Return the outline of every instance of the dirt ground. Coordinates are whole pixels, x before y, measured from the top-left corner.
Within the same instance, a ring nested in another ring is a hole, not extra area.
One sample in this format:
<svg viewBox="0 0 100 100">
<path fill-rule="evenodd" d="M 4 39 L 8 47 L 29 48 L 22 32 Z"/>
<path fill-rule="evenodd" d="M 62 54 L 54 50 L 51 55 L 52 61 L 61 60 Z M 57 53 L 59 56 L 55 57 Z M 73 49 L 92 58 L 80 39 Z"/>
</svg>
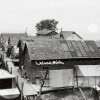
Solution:
<svg viewBox="0 0 100 100">
<path fill-rule="evenodd" d="M 56 91 L 49 93 L 44 94 L 41 96 L 42 100 L 84 100 L 82 97 L 82 96 L 79 90 L 75 90 L 74 92 L 67 90 L 59 90 L 57 91 Z M 86 96 L 87 100 L 95 100 L 93 95 L 90 93 L 90 89 L 83 89 L 84 95 Z"/>
</svg>

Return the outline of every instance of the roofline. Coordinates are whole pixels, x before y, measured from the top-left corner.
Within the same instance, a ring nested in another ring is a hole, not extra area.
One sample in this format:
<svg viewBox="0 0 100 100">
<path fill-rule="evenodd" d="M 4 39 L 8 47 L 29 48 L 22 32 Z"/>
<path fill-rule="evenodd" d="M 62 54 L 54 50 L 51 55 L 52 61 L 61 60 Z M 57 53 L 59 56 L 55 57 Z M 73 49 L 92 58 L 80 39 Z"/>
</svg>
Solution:
<svg viewBox="0 0 100 100">
<path fill-rule="evenodd" d="M 82 39 L 84 39 L 74 31 L 62 31 L 61 33 L 60 31 L 60 35 L 62 33 L 63 35 L 63 32 L 73 32 L 71 33 L 75 34 Z M 70 36 L 69 34 L 68 38 Z"/>
<path fill-rule="evenodd" d="M 56 32 L 58 34 L 56 31 L 52 30 L 50 30 L 52 31 L 45 34 L 42 34 L 42 35 L 46 35 L 52 32 Z M 38 34 L 40 33 L 35 33 Z M 41 32 L 40 34 L 41 36 Z"/>
<path fill-rule="evenodd" d="M 42 61 L 40 60 L 45 61 L 52 60 L 50 61 L 55 60 L 66 60 L 79 59 L 100 59 L 100 57 L 71 57 L 73 58 L 69 58 L 57 59 L 44 59 L 32 60 L 30 61 Z"/>
<path fill-rule="evenodd" d="M 75 32 L 72 32 L 81 38 L 82 40 L 83 38 Z"/>
</svg>

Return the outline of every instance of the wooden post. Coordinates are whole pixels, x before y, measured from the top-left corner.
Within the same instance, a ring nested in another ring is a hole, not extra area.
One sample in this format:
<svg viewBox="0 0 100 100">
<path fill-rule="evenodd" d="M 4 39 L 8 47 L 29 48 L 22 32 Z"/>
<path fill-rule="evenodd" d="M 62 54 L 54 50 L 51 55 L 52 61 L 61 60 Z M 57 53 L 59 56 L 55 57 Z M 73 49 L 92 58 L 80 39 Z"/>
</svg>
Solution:
<svg viewBox="0 0 100 100">
<path fill-rule="evenodd" d="M 4 53 L 2 56 L 2 60 L 4 61 Z"/>
<path fill-rule="evenodd" d="M 96 75 L 95 77 L 95 87 L 96 85 Z"/>
<path fill-rule="evenodd" d="M 87 99 L 84 94 L 81 88 L 79 88 L 79 92 L 80 91 L 82 96 L 84 100 L 88 100 Z"/>
<path fill-rule="evenodd" d="M 6 65 L 5 65 L 7 68 L 7 62 L 6 60 Z"/>
<path fill-rule="evenodd" d="M 78 67 L 76 65 L 76 76 L 77 88 L 79 87 L 78 84 L 78 80 L 77 71 Z"/>
<path fill-rule="evenodd" d="M 39 96 L 41 96 L 42 88 L 42 82 L 40 85 Z"/>
<path fill-rule="evenodd" d="M 48 72 L 48 70 L 47 70 L 45 75 L 43 79 L 41 79 L 40 89 L 39 92 L 39 96 L 41 96 L 42 88 L 44 84 L 44 82 L 47 76 Z"/>
<path fill-rule="evenodd" d="M 17 86 L 18 84 L 18 75 L 17 77 Z"/>
<path fill-rule="evenodd" d="M 23 92 L 24 82 L 22 82 L 21 87 L 21 100 L 23 100 Z"/>
<path fill-rule="evenodd" d="M 13 63 L 13 59 L 12 57 L 12 61 Z"/>
<path fill-rule="evenodd" d="M 11 68 L 11 75 L 12 73 L 12 66 Z"/>
</svg>

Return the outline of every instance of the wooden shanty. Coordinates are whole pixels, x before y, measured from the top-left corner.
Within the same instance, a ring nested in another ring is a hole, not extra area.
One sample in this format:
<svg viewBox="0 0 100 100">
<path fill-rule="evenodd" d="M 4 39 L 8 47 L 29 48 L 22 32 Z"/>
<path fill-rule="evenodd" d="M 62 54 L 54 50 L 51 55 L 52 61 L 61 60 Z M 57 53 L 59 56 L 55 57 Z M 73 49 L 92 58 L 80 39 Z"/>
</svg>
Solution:
<svg viewBox="0 0 100 100">
<path fill-rule="evenodd" d="M 38 37 L 39 37 L 52 38 L 59 33 L 55 32 L 57 31 L 49 30 L 41 30 L 37 32 L 36 35 Z"/>
<path fill-rule="evenodd" d="M 36 40 L 33 42 L 29 42 L 25 43 L 25 45 L 23 55 L 24 59 L 23 70 L 27 78 L 33 83 L 40 84 L 40 81 L 43 80 L 43 85 L 45 86 L 56 87 L 60 87 L 73 86 L 75 85 L 75 81 L 77 84 L 77 79 L 75 80 L 74 76 L 76 67 L 76 65 L 96 65 L 100 63 L 100 52 L 97 47 L 94 41 L 68 41 L 64 40 L 52 39 L 45 40 L 41 39 L 43 40 Z M 76 75 L 75 77 L 77 77 Z M 67 83 L 69 84 L 66 84 Z"/>
</svg>

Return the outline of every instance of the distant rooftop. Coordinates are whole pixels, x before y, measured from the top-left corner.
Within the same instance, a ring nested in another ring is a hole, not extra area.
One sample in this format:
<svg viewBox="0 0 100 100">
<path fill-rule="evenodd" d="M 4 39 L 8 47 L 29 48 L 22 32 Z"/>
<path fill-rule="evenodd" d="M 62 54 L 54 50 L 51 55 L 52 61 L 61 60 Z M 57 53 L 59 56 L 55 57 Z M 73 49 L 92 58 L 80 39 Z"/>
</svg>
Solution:
<svg viewBox="0 0 100 100">
<path fill-rule="evenodd" d="M 8 41 L 9 38 L 13 39 L 11 40 L 17 39 L 15 41 L 20 38 L 23 37 L 27 37 L 28 36 L 27 33 L 1 33 L 1 37 L 3 40 L 4 41 Z"/>
<path fill-rule="evenodd" d="M 76 33 L 73 31 L 61 31 L 60 33 L 55 36 L 55 38 L 60 38 L 60 35 L 63 35 L 64 39 L 65 39 L 72 35 L 72 34 L 76 34 L 78 37 L 82 39 L 82 37 L 81 37 Z"/>
</svg>

